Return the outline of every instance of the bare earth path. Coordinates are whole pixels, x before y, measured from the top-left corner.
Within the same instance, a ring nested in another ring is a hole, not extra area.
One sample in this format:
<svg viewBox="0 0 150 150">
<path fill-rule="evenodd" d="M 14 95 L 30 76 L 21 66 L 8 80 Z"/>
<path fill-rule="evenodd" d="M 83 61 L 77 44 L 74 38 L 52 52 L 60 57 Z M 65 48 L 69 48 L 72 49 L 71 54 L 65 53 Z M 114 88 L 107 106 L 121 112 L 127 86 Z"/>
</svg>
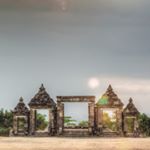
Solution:
<svg viewBox="0 0 150 150">
<path fill-rule="evenodd" d="M 150 150 L 150 138 L 55 138 L 57 137 L 51 138 L 22 138 L 18 137 L 16 138 L 12 137 L 8 138 L 6 137 L 1 137 L 0 140 L 0 150 Z"/>
</svg>

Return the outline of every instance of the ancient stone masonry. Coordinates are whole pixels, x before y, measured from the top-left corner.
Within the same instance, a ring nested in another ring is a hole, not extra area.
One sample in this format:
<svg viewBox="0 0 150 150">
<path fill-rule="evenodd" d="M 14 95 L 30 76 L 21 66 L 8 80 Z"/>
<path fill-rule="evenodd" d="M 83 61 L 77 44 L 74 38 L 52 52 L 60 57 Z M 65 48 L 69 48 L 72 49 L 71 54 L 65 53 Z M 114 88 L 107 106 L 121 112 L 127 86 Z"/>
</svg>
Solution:
<svg viewBox="0 0 150 150">
<path fill-rule="evenodd" d="M 63 135 L 64 131 L 64 103 L 67 102 L 86 102 L 88 103 L 89 115 L 89 120 L 88 125 L 89 123 L 88 132 L 89 130 L 89 135 L 92 135 L 94 131 L 94 114 L 95 100 L 95 96 L 57 96 L 57 131 L 58 135 Z M 73 132 L 69 132 L 70 135 Z"/>
<path fill-rule="evenodd" d="M 23 98 L 21 97 L 18 104 L 17 105 L 14 109 L 13 114 L 13 134 L 16 135 L 27 135 L 29 131 L 29 111 L 25 104 L 24 105 Z M 20 129 L 19 131 L 19 122 L 21 119 L 24 120 L 24 126 L 21 131 Z"/>
<path fill-rule="evenodd" d="M 114 92 L 111 86 L 110 84 L 108 88 L 106 91 L 98 101 L 96 104 L 95 110 L 95 114 L 96 128 L 97 132 L 100 131 L 102 132 L 98 134 L 104 134 L 104 130 L 103 117 L 103 111 L 109 109 L 115 110 L 116 112 L 117 126 L 117 130 L 116 134 L 122 135 L 123 130 L 122 125 L 122 116 L 123 104 L 116 94 Z"/>
<path fill-rule="evenodd" d="M 13 112 L 13 135 L 16 136 L 25 136 L 23 135 L 30 136 L 63 136 L 67 134 L 71 136 L 76 132 L 81 132 L 81 129 L 77 130 L 77 131 L 73 129 L 72 131 L 66 132 L 64 125 L 64 104 L 67 102 L 75 103 L 73 102 L 83 102 L 88 103 L 88 127 L 85 129 L 87 133 L 82 135 L 95 136 L 104 136 L 109 134 L 114 135 L 123 136 L 123 135 L 127 136 L 129 133 L 128 129 L 133 128 L 132 135 L 134 134 L 134 131 L 138 129 L 138 115 L 139 113 L 137 109 L 134 105 L 132 99 L 130 99 L 128 104 L 123 110 L 123 104 L 114 91 L 110 84 L 106 91 L 98 101 L 99 102 L 95 103 L 95 96 L 57 96 L 57 103 L 52 99 L 46 91 L 42 83 L 37 94 L 30 100 L 29 104 L 29 110 L 23 102 L 23 98 L 20 98 L 20 100 Z M 37 115 L 37 111 L 43 109 L 48 110 L 49 114 L 48 126 L 48 130 L 41 133 L 36 131 L 37 123 L 36 119 Z M 105 118 L 105 111 L 107 111 L 110 110 L 115 114 L 116 126 L 114 131 L 106 128 L 106 126 L 104 122 Z M 128 118 L 131 118 L 133 120 L 129 126 L 128 122 Z M 83 134 L 79 134 L 79 136 L 81 135 Z"/>
<path fill-rule="evenodd" d="M 36 132 L 36 114 L 38 109 L 45 109 L 49 111 L 49 124 L 48 131 L 47 135 L 53 135 L 55 133 L 56 127 L 55 128 L 56 121 L 54 120 L 56 120 L 55 116 L 56 110 L 56 105 L 52 98 L 49 95 L 46 91 L 43 85 L 43 83 L 39 89 L 38 93 L 33 97 L 29 103 L 30 111 L 30 135 L 34 135 L 38 134 Z"/>
<path fill-rule="evenodd" d="M 132 97 L 131 99 L 130 97 L 129 102 L 125 108 L 124 107 L 123 114 L 123 122 L 124 132 L 125 136 L 134 136 L 134 134 L 138 134 L 138 126 L 139 128 L 138 122 L 138 118 L 139 112 L 133 103 Z M 132 127 L 131 125 L 132 131 L 129 131 L 128 128 L 128 119 L 131 123 L 132 120 Z"/>
</svg>

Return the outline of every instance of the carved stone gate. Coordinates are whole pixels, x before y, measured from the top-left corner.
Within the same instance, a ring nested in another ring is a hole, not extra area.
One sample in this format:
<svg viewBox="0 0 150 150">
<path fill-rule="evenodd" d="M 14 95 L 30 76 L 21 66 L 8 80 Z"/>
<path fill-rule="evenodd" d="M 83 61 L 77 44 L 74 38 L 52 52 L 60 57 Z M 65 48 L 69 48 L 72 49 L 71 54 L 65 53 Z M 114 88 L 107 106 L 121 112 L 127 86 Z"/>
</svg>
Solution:
<svg viewBox="0 0 150 150">
<path fill-rule="evenodd" d="M 17 136 L 20 135 L 25 136 L 23 135 L 28 135 L 29 131 L 29 111 L 24 102 L 23 103 L 23 99 L 22 96 L 19 100 L 19 102 L 15 108 L 13 112 L 13 134 Z M 22 129 L 20 130 L 19 124 L 20 120 L 21 122 Z"/>
<path fill-rule="evenodd" d="M 138 118 L 139 112 L 133 103 L 132 97 L 131 99 L 130 97 L 129 102 L 123 111 L 123 125 L 124 135 L 127 136 L 140 136 L 138 135 L 139 133 L 139 127 Z M 129 127 L 128 120 L 132 121 L 130 123 L 130 125 L 132 129 L 132 131 L 129 131 L 128 129 Z"/>
<path fill-rule="evenodd" d="M 64 103 L 67 102 L 83 102 L 88 103 L 88 128 L 85 129 L 88 136 L 89 135 L 108 136 L 106 132 L 107 131 L 114 134 L 115 135 L 120 135 L 120 136 L 124 134 L 126 136 L 134 136 L 138 129 L 138 118 L 139 112 L 133 103 L 132 99 L 130 99 L 128 104 L 123 110 L 123 104 L 116 94 L 115 93 L 110 85 L 106 91 L 98 101 L 95 105 L 95 96 L 57 96 L 57 105 L 46 91 L 43 85 L 44 84 L 42 84 L 37 94 L 30 100 L 29 105 L 30 109 L 28 109 L 23 101 L 23 98 L 20 98 L 20 100 L 13 112 L 13 128 L 12 132 L 14 136 L 22 136 L 27 135 L 32 136 L 30 135 L 40 136 L 39 131 L 38 134 L 36 130 L 37 125 L 36 123 L 37 119 L 36 118 L 37 110 L 41 109 L 45 109 L 48 110 L 48 114 L 49 118 L 48 123 L 48 131 L 46 131 L 43 135 L 43 131 L 41 136 L 46 135 L 44 136 L 61 135 L 65 135 L 64 120 Z M 115 112 L 116 120 L 116 125 L 115 132 L 112 132 L 115 130 L 108 130 L 108 125 L 104 124 L 104 113 L 105 109 L 113 109 L 113 112 Z M 130 124 L 133 130 L 131 134 L 128 130 L 129 128 L 128 120 L 132 120 L 132 124 Z M 81 131 L 79 128 L 79 132 Z M 74 132 L 78 133 L 77 131 Z"/>
<path fill-rule="evenodd" d="M 54 135 L 55 133 L 55 128 L 56 124 L 55 120 L 56 120 L 55 118 L 56 106 L 55 102 L 53 100 L 46 91 L 43 85 L 43 83 L 40 88 L 38 93 L 32 98 L 29 104 L 30 110 L 30 135 L 39 135 L 37 134 L 43 135 L 41 134 Z M 44 133 L 37 133 L 36 130 L 36 122 L 37 110 L 39 110 L 40 109 L 44 110 L 42 109 L 48 110 L 49 121 L 47 122 L 49 123 L 48 126 L 48 131 Z"/>
<path fill-rule="evenodd" d="M 111 132 L 111 134 L 122 135 L 123 133 L 122 118 L 123 104 L 116 94 L 115 93 L 112 88 L 110 84 L 108 88 L 106 91 L 99 100 L 96 105 L 95 110 L 95 118 L 97 134 L 100 135 L 104 135 L 109 132 L 111 131 L 104 131 L 105 129 L 103 117 L 103 111 L 106 110 L 115 110 L 116 118 L 116 134 L 115 132 Z"/>
<path fill-rule="evenodd" d="M 95 96 L 57 96 L 57 134 L 59 135 L 63 135 L 64 129 L 64 103 L 67 102 L 87 102 L 88 104 L 89 121 L 89 125 L 88 127 L 89 131 L 88 129 L 90 135 L 92 135 L 94 132 L 94 114 L 95 100 Z"/>
</svg>

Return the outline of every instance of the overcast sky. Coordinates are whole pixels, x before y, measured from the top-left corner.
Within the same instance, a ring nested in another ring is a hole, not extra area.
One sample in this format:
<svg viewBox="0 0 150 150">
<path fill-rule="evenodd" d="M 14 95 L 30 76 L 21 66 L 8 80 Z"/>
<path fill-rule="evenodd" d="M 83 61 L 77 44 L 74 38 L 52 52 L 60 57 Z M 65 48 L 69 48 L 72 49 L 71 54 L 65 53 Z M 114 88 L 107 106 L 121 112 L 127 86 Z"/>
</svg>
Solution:
<svg viewBox="0 0 150 150">
<path fill-rule="evenodd" d="M 66 0 L 66 2 L 62 0 L 19 0 L 0 0 L 0 107 L 8 109 L 13 109 L 17 103 L 20 96 L 24 97 L 26 104 L 36 93 L 42 82 L 51 96 L 55 101 L 57 95 L 95 95 L 98 99 L 105 91 L 108 85 L 111 83 L 115 91 L 124 104 L 127 104 L 129 97 L 133 97 L 135 104 L 140 111 L 149 114 L 150 100 L 150 0 Z M 98 87 L 93 89 L 88 86 L 88 80 L 93 77 L 97 78 L 101 82 Z"/>
</svg>

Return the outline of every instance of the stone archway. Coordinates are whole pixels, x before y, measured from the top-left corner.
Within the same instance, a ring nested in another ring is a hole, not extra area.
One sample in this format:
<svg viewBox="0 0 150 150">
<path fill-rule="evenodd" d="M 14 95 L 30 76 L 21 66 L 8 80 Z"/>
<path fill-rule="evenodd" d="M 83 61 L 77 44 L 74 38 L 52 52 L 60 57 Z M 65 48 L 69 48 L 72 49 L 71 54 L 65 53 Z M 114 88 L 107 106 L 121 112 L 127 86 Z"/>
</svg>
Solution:
<svg viewBox="0 0 150 150">
<path fill-rule="evenodd" d="M 94 132 L 94 114 L 95 100 L 95 96 L 57 96 L 57 134 L 59 135 L 63 135 L 64 129 L 64 103 L 67 102 L 87 102 L 88 104 L 88 108 L 89 124 L 88 128 L 89 134 L 90 135 L 92 135 Z"/>
<path fill-rule="evenodd" d="M 25 104 L 24 104 L 22 96 L 19 101 L 19 102 L 15 108 L 13 112 L 13 134 L 16 135 L 23 135 L 21 136 L 25 135 L 28 135 L 29 129 L 29 111 Z M 21 127 L 22 126 L 20 130 L 20 126 L 19 124 L 22 119 Z"/>
<path fill-rule="evenodd" d="M 49 95 L 46 91 L 43 85 L 44 84 L 42 84 L 38 92 L 31 100 L 29 104 L 30 110 L 30 135 L 36 135 L 40 136 L 45 135 L 54 135 L 55 133 L 55 129 L 56 123 L 55 121 L 56 117 L 55 113 L 56 115 L 56 105 L 52 98 Z M 48 110 L 48 119 L 49 117 L 48 124 L 48 130 L 47 132 L 37 133 L 36 130 L 36 118 L 37 110 L 41 110 L 40 109 L 44 110 Z"/>
<path fill-rule="evenodd" d="M 118 135 L 122 135 L 123 132 L 122 119 L 123 104 L 116 94 L 114 92 L 110 84 L 108 88 L 106 91 L 99 100 L 96 104 L 95 109 L 95 114 L 96 130 L 96 134 L 99 135 L 111 134 L 114 135 L 112 134 Z M 107 109 L 109 110 L 114 109 L 116 114 L 116 132 L 111 132 L 111 130 L 109 134 L 109 131 L 105 133 L 104 130 L 105 129 L 103 119 L 103 112 L 106 108 Z"/>
<path fill-rule="evenodd" d="M 139 132 L 138 129 L 139 131 L 138 127 L 139 129 L 138 118 L 139 112 L 133 103 L 132 97 L 131 99 L 130 97 L 129 102 L 126 107 L 123 111 L 123 125 L 124 135 L 127 136 L 139 136 Z M 131 126 L 131 129 L 129 129 L 130 127 L 128 126 Z M 128 124 L 128 120 L 130 121 Z"/>
</svg>

